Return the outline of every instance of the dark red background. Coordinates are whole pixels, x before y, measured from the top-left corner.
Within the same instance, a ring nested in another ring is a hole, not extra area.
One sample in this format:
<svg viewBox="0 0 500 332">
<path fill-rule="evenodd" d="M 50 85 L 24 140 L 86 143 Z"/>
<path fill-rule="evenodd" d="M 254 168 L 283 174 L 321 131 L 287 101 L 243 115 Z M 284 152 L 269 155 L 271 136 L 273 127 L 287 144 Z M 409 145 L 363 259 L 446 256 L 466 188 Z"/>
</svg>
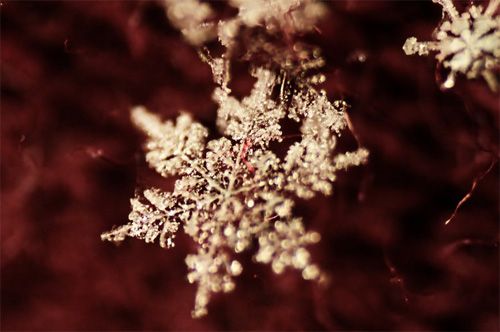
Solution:
<svg viewBox="0 0 500 332">
<path fill-rule="evenodd" d="M 184 257 L 194 249 L 185 235 L 179 236 L 176 248 L 168 251 L 132 238 L 119 247 L 100 241 L 99 233 L 127 221 L 130 199 L 136 189 L 162 183 L 162 179 L 146 167 L 141 149 L 141 137 L 129 122 L 129 107 L 140 103 L 171 119 L 183 108 L 213 130 L 216 108 L 210 97 L 213 87 L 209 68 L 169 25 L 161 6 L 153 2 L 115 1 L 19 2 L 1 0 L 1 186 L 1 330 L 498 330 L 498 281 L 498 166 L 494 166 L 449 226 L 443 225 L 476 176 L 498 158 L 499 97 L 488 90 L 484 82 L 460 80 L 453 91 L 440 92 L 433 57 L 406 57 L 401 48 L 407 36 L 427 40 L 441 17 L 439 6 L 428 1 L 330 1 L 331 14 L 319 27 L 321 34 L 309 35 L 309 41 L 321 46 L 328 62 L 325 88 L 332 99 L 342 97 L 351 104 L 350 115 L 360 140 L 371 152 L 370 164 L 340 175 L 334 195 L 298 204 L 308 228 L 322 233 L 322 242 L 312 249 L 315 258 L 333 278 L 326 290 L 302 280 L 294 270 L 277 277 L 266 267 L 251 262 L 251 252 L 243 256 L 244 270 L 233 293 L 213 298 L 207 317 L 196 321 L 190 317 L 196 287 L 187 283 Z M 241 97 L 252 84 L 245 71 L 237 68 L 233 88 Z M 365 63 L 354 60 L 359 52 L 366 54 Z"/>
</svg>

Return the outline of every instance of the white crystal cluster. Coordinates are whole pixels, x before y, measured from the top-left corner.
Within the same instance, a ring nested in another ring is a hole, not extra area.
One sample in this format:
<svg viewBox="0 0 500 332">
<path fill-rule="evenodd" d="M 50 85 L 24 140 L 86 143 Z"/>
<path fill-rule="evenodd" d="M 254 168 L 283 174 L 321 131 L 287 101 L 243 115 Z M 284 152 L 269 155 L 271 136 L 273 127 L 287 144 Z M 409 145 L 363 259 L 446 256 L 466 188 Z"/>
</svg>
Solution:
<svg viewBox="0 0 500 332">
<path fill-rule="evenodd" d="M 334 151 L 337 139 L 347 125 L 343 114 L 346 105 L 339 101 L 330 104 L 324 93 L 311 88 L 305 93 L 296 95 L 289 113 L 281 103 L 272 99 L 271 94 L 276 83 L 276 75 L 264 69 L 257 69 L 254 74 L 257 80 L 249 96 L 239 101 L 221 87 L 215 91 L 214 98 L 219 104 L 217 123 L 224 137 L 206 142 L 207 130 L 186 114 L 179 115 L 175 124 L 171 121 L 162 122 L 159 118 L 142 107 L 135 107 L 132 112 L 132 120 L 148 137 L 145 147 L 148 164 L 164 176 L 179 176 L 173 192 L 166 192 L 156 189 L 145 189 L 143 196 L 131 199 L 133 212 L 129 215 L 130 222 L 101 235 L 104 240 L 121 241 L 127 236 L 139 238 L 152 243 L 157 237 L 163 247 L 172 247 L 176 231 L 180 227 L 199 245 L 198 252 L 187 257 L 186 262 L 189 269 L 188 280 L 198 285 L 193 317 L 204 316 L 211 293 L 231 291 L 234 287 L 233 278 L 242 272 L 241 264 L 233 256 L 251 247 L 253 238 L 259 240 L 255 261 L 271 264 L 273 271 L 280 274 L 287 267 L 301 270 L 305 279 L 320 279 L 322 274 L 318 266 L 313 263 L 307 245 L 319 242 L 319 233 L 306 231 L 301 218 L 293 216 L 294 197 L 311 198 L 316 193 L 330 194 L 337 171 L 365 162 L 369 153 L 364 149 L 337 155 Z M 283 161 L 268 148 L 271 141 L 282 141 L 280 121 L 287 115 L 302 123 L 301 131 L 302 139 L 290 147 Z"/>
<path fill-rule="evenodd" d="M 442 6 L 444 19 L 434 33 L 434 41 L 420 42 L 414 37 L 408 38 L 403 47 L 404 52 L 408 55 L 416 54 L 421 55 L 427 55 L 432 52 L 436 52 L 436 59 L 449 73 L 447 78 L 443 84 L 443 88 L 450 88 L 454 86 L 457 74 L 462 74 L 471 79 L 483 77 L 493 91 L 497 91 L 496 71 L 498 71 L 500 52 L 500 17 L 498 13 L 500 0 L 490 0 L 487 7 L 472 5 L 465 11 L 460 14 L 455 7 L 452 0 L 432 0 Z"/>
<path fill-rule="evenodd" d="M 319 19 L 326 15 L 326 7 L 322 2 L 315 0 L 229 0 L 228 4 L 238 10 L 238 14 L 234 17 L 223 20 L 217 20 L 209 3 L 196 0 L 164 0 L 168 18 L 175 27 L 181 31 L 187 41 L 194 46 L 198 46 L 217 37 L 223 46 L 229 47 L 241 28 L 246 28 L 262 27 L 271 33 L 282 32 L 291 33 L 311 31 Z"/>
<path fill-rule="evenodd" d="M 181 229 L 196 243 L 197 251 L 187 256 L 185 261 L 189 271 L 187 280 L 198 285 L 192 317 L 200 317 L 206 314 L 212 293 L 233 291 L 235 285 L 234 278 L 244 271 L 236 255 L 250 249 L 256 244 L 254 261 L 269 264 L 278 275 L 288 268 L 297 269 L 305 280 L 325 280 L 325 275 L 313 261 L 308 246 L 320 240 L 320 233 L 306 230 L 302 219 L 293 213 L 294 198 L 310 199 L 317 193 L 330 195 L 338 171 L 367 162 L 368 152 L 363 148 L 344 153 L 335 151 L 341 133 L 348 131 L 345 113 L 348 105 L 342 101 L 330 102 L 324 91 L 318 90 L 313 85 L 323 81 L 325 77 L 319 74 L 308 75 L 308 71 L 320 67 L 324 62 L 316 50 L 311 51 L 304 47 L 273 49 L 268 53 L 278 52 L 278 56 L 266 66 L 252 66 L 252 73 L 256 81 L 249 95 L 240 100 L 232 95 L 229 87 L 230 71 L 231 40 L 236 37 L 240 26 L 264 25 L 268 31 L 281 30 L 286 34 L 311 29 L 324 8 L 321 3 L 310 0 L 263 0 L 253 1 L 233 0 L 229 2 L 240 10 L 236 19 L 218 23 L 219 39 L 228 51 L 222 56 L 214 59 L 206 49 L 200 52 L 201 58 L 211 66 L 214 81 L 217 85 L 212 97 L 218 105 L 216 124 L 221 134 L 220 138 L 208 140 L 208 130 L 184 112 L 175 121 L 163 120 L 140 105 L 132 110 L 132 121 L 146 136 L 145 151 L 148 164 L 164 177 L 177 176 L 173 192 L 151 188 L 131 199 L 132 211 L 129 216 L 130 222 L 101 235 L 103 240 L 119 242 L 130 236 L 149 242 L 158 241 L 161 246 L 167 248 L 173 247 L 177 230 Z M 167 11 L 173 25 L 181 30 L 186 39 L 196 45 L 205 42 L 212 12 L 208 5 L 195 0 L 181 1 L 167 0 Z M 282 126 L 287 118 L 300 123 L 297 143 L 285 142 Z M 272 142 L 281 142 L 287 150 L 285 157 L 280 159 L 271 148 Z M 228 29 L 228 24 L 236 24 L 236 29 Z M 197 36 L 197 26 L 201 29 Z"/>
</svg>

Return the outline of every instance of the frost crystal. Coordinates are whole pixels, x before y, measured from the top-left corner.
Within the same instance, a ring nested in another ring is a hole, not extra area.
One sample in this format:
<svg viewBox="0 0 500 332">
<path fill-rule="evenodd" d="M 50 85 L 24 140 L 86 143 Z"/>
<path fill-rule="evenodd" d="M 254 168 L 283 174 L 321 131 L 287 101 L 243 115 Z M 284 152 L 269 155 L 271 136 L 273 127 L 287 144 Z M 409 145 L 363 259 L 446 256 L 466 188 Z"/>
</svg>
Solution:
<svg viewBox="0 0 500 332">
<path fill-rule="evenodd" d="M 230 257 L 249 248 L 255 238 L 259 246 L 254 259 L 258 262 L 271 264 L 273 271 L 280 274 L 287 266 L 301 270 L 304 278 L 320 280 L 322 274 L 318 266 L 312 263 L 306 246 L 318 242 L 320 238 L 319 233 L 306 231 L 301 219 L 292 215 L 293 195 L 310 199 L 317 191 L 329 195 L 337 171 L 365 162 L 368 153 L 365 149 L 334 155 L 337 136 L 347 127 L 343 115 L 345 103 L 338 101 L 331 104 L 323 93 L 311 87 L 304 93 L 295 95 L 288 115 L 298 121 L 302 121 L 302 140 L 292 145 L 283 162 L 269 148 L 270 142 L 282 140 L 280 121 L 287 115 L 285 107 L 272 99 L 271 94 L 276 83 L 276 76 L 270 71 L 260 68 L 254 72 L 257 80 L 249 96 L 240 101 L 231 96 L 222 87 L 216 90 L 214 97 L 219 104 L 218 123 L 225 137 L 205 142 L 207 131 L 187 114 L 180 115 L 175 124 L 170 121 L 163 122 L 140 106 L 132 110 L 132 120 L 148 137 L 146 144 L 146 161 L 163 176 L 179 176 L 173 192 L 166 193 L 154 188 L 144 191 L 144 199 L 137 197 L 131 200 L 133 210 L 129 217 L 130 223 L 102 234 L 104 240 L 121 241 L 127 236 L 143 239 L 151 243 L 159 236 L 162 247 L 172 247 L 176 229 L 181 225 L 186 233 L 199 245 L 198 252 L 187 257 L 186 262 L 189 269 L 188 281 L 198 284 L 193 317 L 204 316 L 211 294 L 215 292 L 230 292 L 234 287 L 233 278 L 243 272 L 240 263 Z"/>
<path fill-rule="evenodd" d="M 270 33 L 284 32 L 291 34 L 313 30 L 318 20 L 326 15 L 326 7 L 322 2 L 315 0 L 229 0 L 229 4 L 238 9 L 238 14 L 234 17 L 216 22 L 214 18 L 214 13 L 209 3 L 205 3 L 198 0 L 163 0 L 165 5 L 168 17 L 174 27 L 180 30 L 188 42 L 193 45 L 198 46 L 217 37 L 223 46 L 230 47 L 240 30 L 244 28 L 264 27 Z"/>
<path fill-rule="evenodd" d="M 212 67 L 213 80 L 217 85 L 212 97 L 218 105 L 217 126 L 223 137 L 207 141 L 208 131 L 184 112 L 174 121 L 164 121 L 143 107 L 135 107 L 132 111 L 132 122 L 148 136 L 145 146 L 147 163 L 164 177 L 177 176 L 173 192 L 164 192 L 158 189 L 148 189 L 131 200 L 132 210 L 129 216 L 129 223 L 102 234 L 101 239 L 116 242 L 122 241 L 128 236 L 151 242 L 158 240 L 162 247 L 173 247 L 176 232 L 180 226 L 197 246 L 197 252 L 187 256 L 185 261 L 188 268 L 188 282 L 197 284 L 193 317 L 204 316 L 213 293 L 233 291 L 235 284 L 233 279 L 244 271 L 235 256 L 257 244 L 254 258 L 256 262 L 269 264 L 278 275 L 288 268 L 299 269 L 304 279 L 320 281 L 327 278 L 318 265 L 313 263 L 307 247 L 320 241 L 318 232 L 306 231 L 302 218 L 293 215 L 294 197 L 310 199 L 317 193 L 330 194 L 337 172 L 366 162 L 369 153 L 363 148 L 351 152 L 339 153 L 335 151 L 337 140 L 348 127 L 344 113 L 348 104 L 340 100 L 330 103 L 324 91 L 318 91 L 313 85 L 324 81 L 322 74 L 309 75 L 308 71 L 320 67 L 324 62 L 316 49 L 312 50 L 297 42 L 293 48 L 267 48 L 267 54 L 275 57 L 259 66 L 253 66 L 252 74 L 256 81 L 249 95 L 240 100 L 231 95 L 229 68 L 230 48 L 221 58 L 212 58 L 206 48 L 200 51 L 201 58 Z M 316 1 L 259 1 L 260 7 L 253 1 L 234 0 L 230 2 L 239 8 L 238 25 L 265 24 L 274 28 L 285 29 L 293 22 L 295 31 L 311 28 L 321 6 Z M 173 24 L 182 29 L 195 26 L 209 16 L 210 8 L 194 0 L 184 2 L 167 0 L 167 8 Z M 280 142 L 286 148 L 282 127 L 286 118 L 300 123 L 299 142 L 291 143 L 282 161 L 271 148 L 271 142 Z M 234 37 L 238 30 L 231 26 L 229 21 L 219 26 L 219 37 L 222 42 L 221 31 Z M 198 6 L 206 9 L 200 13 L 191 12 Z M 262 43 L 259 47 L 263 49 L 271 44 Z M 293 20 L 286 19 L 287 15 L 293 15 Z"/>
<path fill-rule="evenodd" d="M 175 27 L 181 31 L 183 35 L 190 44 L 198 46 L 212 39 L 216 36 L 216 32 L 215 25 L 208 21 L 213 17 L 213 12 L 209 4 L 201 2 L 197 0 L 164 0 L 165 5 L 167 10 L 167 14 L 170 21 Z"/>
<path fill-rule="evenodd" d="M 263 25 L 269 30 L 273 30 L 277 29 L 284 30 L 292 29 L 294 31 L 307 31 L 312 29 L 317 20 L 325 14 L 326 10 L 325 5 L 320 2 L 311 0 L 230 0 L 231 5 L 239 9 L 238 15 L 241 23 L 249 27 Z"/>
<path fill-rule="evenodd" d="M 498 69 L 500 53 L 500 18 L 497 14 L 500 0 L 491 0 L 486 8 L 479 6 L 472 5 L 460 15 L 451 0 L 432 0 L 443 7 L 443 14 L 445 18 L 434 33 L 435 41 L 420 42 L 414 37 L 408 38 L 402 48 L 407 55 L 418 53 L 418 55 L 427 55 L 431 52 L 437 52 L 436 59 L 445 69 L 449 70 L 449 75 L 443 84 L 443 88 L 450 88 L 454 86 L 457 73 L 465 74 L 470 80 L 482 76 L 493 91 L 497 91 L 497 82 L 494 71 Z"/>
</svg>

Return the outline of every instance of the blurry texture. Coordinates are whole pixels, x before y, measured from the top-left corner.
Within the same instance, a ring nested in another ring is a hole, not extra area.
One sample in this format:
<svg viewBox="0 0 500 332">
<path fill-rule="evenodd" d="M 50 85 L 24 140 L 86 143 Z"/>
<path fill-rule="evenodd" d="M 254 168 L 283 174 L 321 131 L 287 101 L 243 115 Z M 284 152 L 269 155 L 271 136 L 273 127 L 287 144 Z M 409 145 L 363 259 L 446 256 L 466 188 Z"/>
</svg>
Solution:
<svg viewBox="0 0 500 332">
<path fill-rule="evenodd" d="M 265 267 L 252 262 L 251 253 L 243 253 L 239 260 L 244 267 L 234 292 L 211 299 L 210 315 L 194 321 L 190 314 L 196 288 L 186 285 L 184 257 L 195 249 L 188 238 L 178 231 L 174 254 L 139 240 L 125 241 L 119 249 L 99 241 L 101 230 L 126 223 L 136 186 L 171 191 L 174 185 L 150 170 L 142 154 L 142 140 L 130 121 L 130 108 L 138 103 L 160 114 L 163 119 L 175 119 L 179 110 L 187 110 L 211 132 L 215 132 L 217 104 L 210 101 L 213 91 L 210 68 L 199 61 L 196 50 L 186 44 L 176 27 L 170 26 L 162 2 L 2 2 L 1 11 L 2 146 L 1 177 L 1 322 L 3 330 L 403 330 L 498 330 L 498 168 L 496 164 L 478 183 L 473 194 L 448 225 L 443 225 L 476 178 L 498 159 L 498 97 L 480 80 L 468 80 L 458 74 L 454 88 L 441 93 L 438 83 L 442 75 L 432 58 L 407 57 L 400 49 L 408 36 L 430 36 L 441 21 L 441 8 L 432 2 L 358 1 L 328 2 L 329 12 L 306 40 L 322 49 L 326 64 L 324 88 L 330 100 L 343 99 L 352 106 L 346 111 L 358 141 L 370 151 L 370 162 L 366 168 L 353 168 L 337 177 L 334 195 L 297 203 L 294 208 L 307 228 L 321 233 L 321 241 L 309 249 L 316 263 L 332 277 L 328 288 L 319 288 L 292 271 L 276 276 Z M 254 82 L 246 67 L 233 66 L 230 87 L 238 99 L 249 94 Z M 279 45 L 266 39 L 254 56 Z M 351 152 L 357 143 L 348 139 L 337 148 Z M 458 1 L 456 8 L 460 13 L 468 6 Z M 234 9 L 229 6 L 226 17 L 235 17 Z"/>
<path fill-rule="evenodd" d="M 203 3 L 197 0 L 186 0 L 182 1 L 176 0 L 164 0 L 166 5 L 167 15 L 172 25 L 181 31 L 186 40 L 193 45 L 200 45 L 209 40 L 215 37 L 215 25 L 206 21 L 213 15 L 213 11 L 208 3 Z"/>
</svg>

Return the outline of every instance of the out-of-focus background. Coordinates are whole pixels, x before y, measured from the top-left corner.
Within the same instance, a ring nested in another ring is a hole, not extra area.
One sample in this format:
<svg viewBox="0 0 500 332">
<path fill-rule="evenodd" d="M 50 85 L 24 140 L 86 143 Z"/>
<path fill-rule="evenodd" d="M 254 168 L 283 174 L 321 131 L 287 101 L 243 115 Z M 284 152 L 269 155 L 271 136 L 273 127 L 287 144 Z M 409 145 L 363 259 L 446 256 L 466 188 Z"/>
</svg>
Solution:
<svg viewBox="0 0 500 332">
<path fill-rule="evenodd" d="M 130 124 L 129 108 L 140 103 L 168 119 L 185 109 L 213 130 L 216 108 L 210 97 L 214 87 L 208 66 L 200 61 L 196 53 L 169 24 L 161 3 L 141 1 L 0 1 L 1 29 L 1 330 L 460 330 L 498 330 L 499 293 L 498 232 L 499 175 L 497 163 L 477 184 L 476 190 L 449 225 L 443 224 L 474 181 L 498 158 L 499 124 L 498 96 L 488 90 L 485 82 L 460 80 L 452 91 L 440 91 L 434 57 L 406 57 L 401 48 L 407 36 L 427 40 L 442 17 L 440 7 L 430 1 L 331 1 L 329 16 L 307 40 L 322 47 L 327 62 L 325 90 L 331 98 L 345 98 L 352 106 L 349 113 L 359 141 L 371 151 L 370 164 L 340 175 L 334 195 L 298 204 L 308 228 L 322 233 L 322 241 L 311 249 L 315 260 L 330 274 L 332 283 L 326 289 L 302 280 L 294 270 L 276 277 L 269 268 L 252 262 L 250 253 L 243 255 L 244 271 L 234 292 L 213 298 L 207 317 L 194 321 L 190 316 L 196 287 L 187 283 L 184 257 L 194 248 L 187 237 L 179 234 L 176 248 L 168 250 L 130 238 L 119 247 L 100 241 L 100 233 L 127 221 L 129 202 L 135 189 L 166 183 L 145 165 L 141 149 L 142 137 Z M 234 78 L 233 89 L 242 97 L 253 83 L 242 69 Z"/>
</svg>

